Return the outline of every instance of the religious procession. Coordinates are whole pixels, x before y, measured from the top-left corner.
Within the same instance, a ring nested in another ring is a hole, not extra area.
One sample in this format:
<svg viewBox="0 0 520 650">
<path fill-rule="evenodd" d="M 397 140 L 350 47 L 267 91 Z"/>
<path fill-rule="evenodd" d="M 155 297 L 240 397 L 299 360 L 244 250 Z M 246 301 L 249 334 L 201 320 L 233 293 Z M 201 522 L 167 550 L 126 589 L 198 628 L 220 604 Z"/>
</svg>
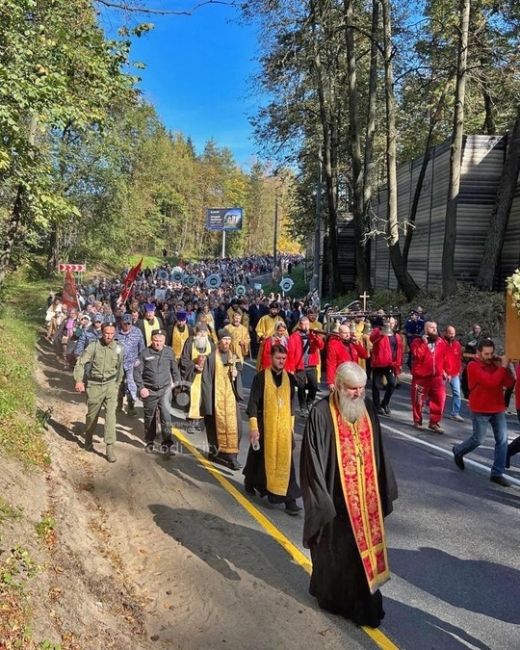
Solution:
<svg viewBox="0 0 520 650">
<path fill-rule="evenodd" d="M 87 282 L 68 273 L 63 291 L 49 295 L 45 320 L 47 345 L 52 346 L 62 367 L 71 372 L 75 392 L 86 395 L 86 420 L 80 436 L 85 453 L 99 447 L 98 416 L 104 417 L 103 438 L 106 461 L 114 464 L 118 458 L 118 427 L 121 421 L 138 433 L 144 452 L 174 464 L 186 436 L 213 466 L 224 468 L 240 483 L 244 494 L 253 502 L 280 509 L 301 522 L 302 545 L 310 551 L 312 563 L 309 591 L 322 609 L 368 628 L 378 628 L 385 614 L 380 588 L 390 577 L 384 518 L 392 513 L 400 481 L 385 450 L 386 427 L 408 428 L 432 446 L 445 437 L 447 424 L 457 427 L 458 442 L 446 448 L 456 471 L 464 471 L 467 458 L 487 440 L 488 428 L 495 438 L 489 481 L 503 489 L 513 484 L 506 474 L 520 449 L 519 429 L 507 417 L 513 407 L 520 422 L 520 365 L 499 352 L 495 343 L 477 322 L 461 337 L 452 323 L 441 324 L 419 304 L 407 313 L 374 307 L 366 293 L 347 306 L 321 305 L 313 292 L 293 299 L 283 291 L 265 296 L 258 276 L 289 277 L 303 261 L 301 256 L 282 256 L 278 267 L 272 258 L 229 259 L 142 270 L 141 263 L 113 278 L 97 277 Z M 394 400 L 408 420 L 394 419 Z"/>
</svg>

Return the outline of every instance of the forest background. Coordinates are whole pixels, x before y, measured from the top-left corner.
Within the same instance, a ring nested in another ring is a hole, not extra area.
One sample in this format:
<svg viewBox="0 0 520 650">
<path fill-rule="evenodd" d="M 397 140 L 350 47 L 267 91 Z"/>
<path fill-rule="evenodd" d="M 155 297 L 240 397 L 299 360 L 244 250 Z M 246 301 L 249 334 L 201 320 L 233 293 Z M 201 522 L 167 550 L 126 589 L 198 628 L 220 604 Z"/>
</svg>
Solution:
<svg viewBox="0 0 520 650">
<path fill-rule="evenodd" d="M 258 24 L 260 71 L 255 81 L 263 103 L 252 120 L 261 157 L 247 172 L 236 164 L 230 151 L 210 140 L 199 154 L 186 134 L 166 129 L 152 106 L 144 101 L 138 89 L 140 64 L 131 60 L 132 40 L 145 37 L 154 24 L 139 20 L 174 19 L 179 12 L 167 3 L 97 0 L 6 0 L 0 8 L 0 222 L 4 236 L 0 253 L 0 282 L 29 255 L 44 254 L 50 275 L 59 260 L 123 263 L 131 252 L 157 253 L 163 249 L 189 257 L 219 254 L 219 236 L 204 229 L 205 207 L 244 206 L 245 229 L 228 237 L 227 250 L 230 255 L 272 252 L 275 202 L 283 215 L 278 249 L 288 251 L 307 245 L 315 230 L 318 211 L 327 235 L 332 295 L 342 292 L 337 245 L 338 223 L 350 217 L 354 222 L 358 289 L 370 289 L 370 242 L 377 236 L 386 238 L 400 289 L 410 298 L 419 290 L 407 268 L 407 254 L 413 234 L 413 215 L 397 215 L 396 164 L 427 152 L 431 146 L 451 137 L 452 157 L 443 264 L 443 288 L 446 294 L 455 291 L 453 268 L 459 165 L 464 133 L 512 134 L 508 151 L 510 193 L 516 185 L 518 158 L 520 95 L 519 60 L 520 6 L 513 0 L 427 0 L 416 2 L 377 0 L 253 0 L 233 3 L 241 19 Z M 388 218 L 383 224 L 375 220 L 370 202 L 379 183 L 388 184 Z M 121 9 L 121 28 L 116 38 L 109 38 L 101 26 L 100 10 Z M 492 268 L 500 253 L 500 231 L 485 252 Z M 507 219 L 507 202 L 500 193 L 495 214 Z M 489 278 L 481 277 L 478 286 L 489 289 Z"/>
</svg>

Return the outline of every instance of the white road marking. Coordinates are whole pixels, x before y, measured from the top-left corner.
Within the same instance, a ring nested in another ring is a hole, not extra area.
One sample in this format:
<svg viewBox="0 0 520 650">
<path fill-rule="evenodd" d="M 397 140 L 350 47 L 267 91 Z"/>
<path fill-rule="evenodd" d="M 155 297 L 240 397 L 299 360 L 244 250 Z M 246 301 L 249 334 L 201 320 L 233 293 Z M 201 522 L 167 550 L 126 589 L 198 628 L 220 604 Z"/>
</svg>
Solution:
<svg viewBox="0 0 520 650">
<path fill-rule="evenodd" d="M 381 426 L 390 431 L 402 437 L 415 443 L 432 449 L 448 457 L 453 458 L 453 454 L 451 449 L 445 449 L 439 446 L 403 432 L 389 425 L 384 422 L 380 421 Z M 473 467 L 481 473 L 489 474 L 490 470 L 490 467 L 480 462 L 469 459 L 465 455 L 464 460 L 465 465 Z M 520 487 L 520 480 L 508 475 L 507 478 L 513 485 Z"/>
</svg>

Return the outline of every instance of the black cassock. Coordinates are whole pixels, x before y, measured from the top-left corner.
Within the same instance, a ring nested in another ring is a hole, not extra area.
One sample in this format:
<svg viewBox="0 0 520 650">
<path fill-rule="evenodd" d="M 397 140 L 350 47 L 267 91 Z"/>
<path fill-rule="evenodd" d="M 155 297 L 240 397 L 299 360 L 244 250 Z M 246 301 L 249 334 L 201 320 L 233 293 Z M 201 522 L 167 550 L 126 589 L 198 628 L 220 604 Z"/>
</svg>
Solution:
<svg viewBox="0 0 520 650">
<path fill-rule="evenodd" d="M 289 483 L 286 496 L 272 494 L 267 491 L 264 456 L 263 427 L 265 372 L 272 372 L 273 378 L 277 387 L 281 386 L 282 374 L 277 374 L 269 368 L 256 374 L 253 380 L 246 412 L 249 417 L 254 417 L 258 419 L 260 449 L 255 452 L 250 445 L 245 467 L 243 471 L 246 487 L 255 489 L 263 496 L 267 494 L 270 503 L 282 503 L 292 501 L 301 496 L 301 491 L 297 483 L 294 462 L 294 453 L 292 453 Z M 289 374 L 291 385 L 291 415 L 293 415 L 293 402 L 295 390 L 293 377 Z"/>
<path fill-rule="evenodd" d="M 309 592 L 316 597 L 321 608 L 343 616 L 359 624 L 377 628 L 384 615 L 380 590 L 371 595 L 353 532 L 344 498 L 338 466 L 334 428 L 328 397 L 319 401 L 311 412 L 305 428 L 300 464 L 300 473 L 305 513 L 303 543 L 311 552 L 313 567 Z M 367 401 L 367 410 L 372 423 L 375 455 L 383 516 L 389 515 L 393 508 L 392 503 L 397 497 L 397 488 L 392 469 L 384 453 L 380 426 L 372 404 Z"/>
</svg>

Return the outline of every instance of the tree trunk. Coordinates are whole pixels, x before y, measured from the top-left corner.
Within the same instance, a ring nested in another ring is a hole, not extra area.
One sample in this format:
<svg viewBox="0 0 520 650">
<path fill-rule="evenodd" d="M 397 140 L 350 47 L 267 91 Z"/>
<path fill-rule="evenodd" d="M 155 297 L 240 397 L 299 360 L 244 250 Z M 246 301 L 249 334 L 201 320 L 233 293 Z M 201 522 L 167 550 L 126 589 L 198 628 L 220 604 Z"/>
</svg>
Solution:
<svg viewBox="0 0 520 650">
<path fill-rule="evenodd" d="M 368 115 L 366 132 L 363 177 L 363 224 L 365 232 L 370 232 L 372 228 L 372 202 L 375 165 L 374 160 L 374 145 L 377 121 L 377 101 L 379 37 L 379 0 L 373 0 L 372 7 L 371 41 L 370 64 L 368 96 Z M 368 269 L 371 270 L 371 249 L 372 239 L 368 237 L 365 246 L 365 263 Z"/>
<path fill-rule="evenodd" d="M 344 0 L 345 21 L 346 25 L 345 31 L 347 62 L 347 99 L 349 111 L 349 124 L 348 139 L 352 165 L 352 182 L 353 194 L 352 209 L 354 225 L 356 276 L 356 284 L 359 292 L 371 291 L 370 266 L 367 262 L 366 248 L 367 234 L 365 223 L 365 218 L 363 195 L 363 177 L 364 171 L 361 153 L 361 135 L 359 115 L 359 101 L 358 97 L 353 19 L 353 0 Z"/>
<path fill-rule="evenodd" d="M 20 239 L 22 226 L 27 208 L 26 201 L 26 189 L 21 183 L 17 188 L 12 210 L 4 231 L 4 239 L 0 254 L 0 287 L 4 284 L 11 262 L 13 249 Z M 28 144 L 32 148 L 36 140 L 38 121 L 35 115 L 31 115 L 28 132 Z"/>
<path fill-rule="evenodd" d="M 499 263 L 512 204 L 516 190 L 520 168 L 520 115 L 515 121 L 512 131 L 509 135 L 507 155 L 497 191 L 496 202 L 490 218 L 480 271 L 476 282 L 478 287 L 483 290 L 493 290 L 494 282 L 499 270 Z"/>
<path fill-rule="evenodd" d="M 324 74 L 321 58 L 319 40 L 313 29 L 315 46 L 314 63 L 316 74 L 320 116 L 323 139 L 323 169 L 326 192 L 328 212 L 328 241 L 329 253 L 328 257 L 329 267 L 329 291 L 331 296 L 336 295 L 342 291 L 342 285 L 338 262 L 338 248 L 337 229 L 338 225 L 337 206 L 337 196 L 333 161 L 334 155 L 332 151 L 332 122 L 329 98 L 325 97 Z M 314 18 L 314 28 L 318 22 L 315 3 L 311 1 L 311 8 Z"/>
<path fill-rule="evenodd" d="M 371 43 L 368 100 L 368 116 L 366 132 L 364 164 L 363 187 L 363 208 L 366 228 L 370 231 L 370 214 L 373 189 L 374 155 L 374 143 L 376 131 L 377 117 L 377 89 L 378 67 L 378 43 L 379 21 L 379 0 L 373 0 L 372 7 Z"/>
<path fill-rule="evenodd" d="M 24 197 L 25 193 L 23 188 L 20 184 L 17 189 L 16 196 L 13 205 L 10 218 L 7 224 L 2 247 L 0 254 L 0 287 L 4 284 L 8 271 L 11 260 L 12 251 L 17 242 L 22 221 Z"/>
<path fill-rule="evenodd" d="M 485 119 L 483 127 L 486 134 L 491 135 L 496 135 L 496 127 L 495 120 L 494 116 L 495 112 L 493 101 L 490 90 L 486 82 L 483 88 L 483 94 L 485 110 Z"/>
<path fill-rule="evenodd" d="M 456 292 L 457 285 L 454 266 L 455 258 L 457 211 L 457 205 L 460 186 L 460 178 L 463 149 L 465 91 L 467 72 L 468 38 L 471 0 L 461 0 L 460 7 L 460 36 L 458 54 L 456 92 L 451 150 L 450 155 L 450 169 L 442 261 L 442 288 L 444 296 L 449 296 Z"/>
<path fill-rule="evenodd" d="M 390 261 L 399 286 L 410 302 L 420 289 L 406 269 L 400 247 L 399 240 L 399 234 L 397 204 L 397 165 L 396 142 L 396 114 L 393 82 L 391 12 L 389 0 L 381 0 L 383 19 L 384 48 L 385 88 L 386 112 L 386 150 L 387 172 L 387 192 L 388 196 L 387 211 L 387 229 Z"/>
<path fill-rule="evenodd" d="M 449 84 L 449 81 L 445 85 L 440 97 L 435 111 L 431 116 L 429 129 L 425 145 L 425 151 L 420 171 L 408 220 L 408 222 L 403 250 L 403 264 L 407 267 L 410 247 L 412 241 L 418 206 L 427 169 L 431 156 L 431 148 L 434 131 L 439 119 L 440 113 L 444 104 Z"/>
<path fill-rule="evenodd" d="M 57 223 L 53 223 L 49 241 L 49 249 L 47 255 L 46 273 L 49 278 L 57 268 L 61 252 L 60 251 L 60 240 L 59 227 Z"/>
</svg>

